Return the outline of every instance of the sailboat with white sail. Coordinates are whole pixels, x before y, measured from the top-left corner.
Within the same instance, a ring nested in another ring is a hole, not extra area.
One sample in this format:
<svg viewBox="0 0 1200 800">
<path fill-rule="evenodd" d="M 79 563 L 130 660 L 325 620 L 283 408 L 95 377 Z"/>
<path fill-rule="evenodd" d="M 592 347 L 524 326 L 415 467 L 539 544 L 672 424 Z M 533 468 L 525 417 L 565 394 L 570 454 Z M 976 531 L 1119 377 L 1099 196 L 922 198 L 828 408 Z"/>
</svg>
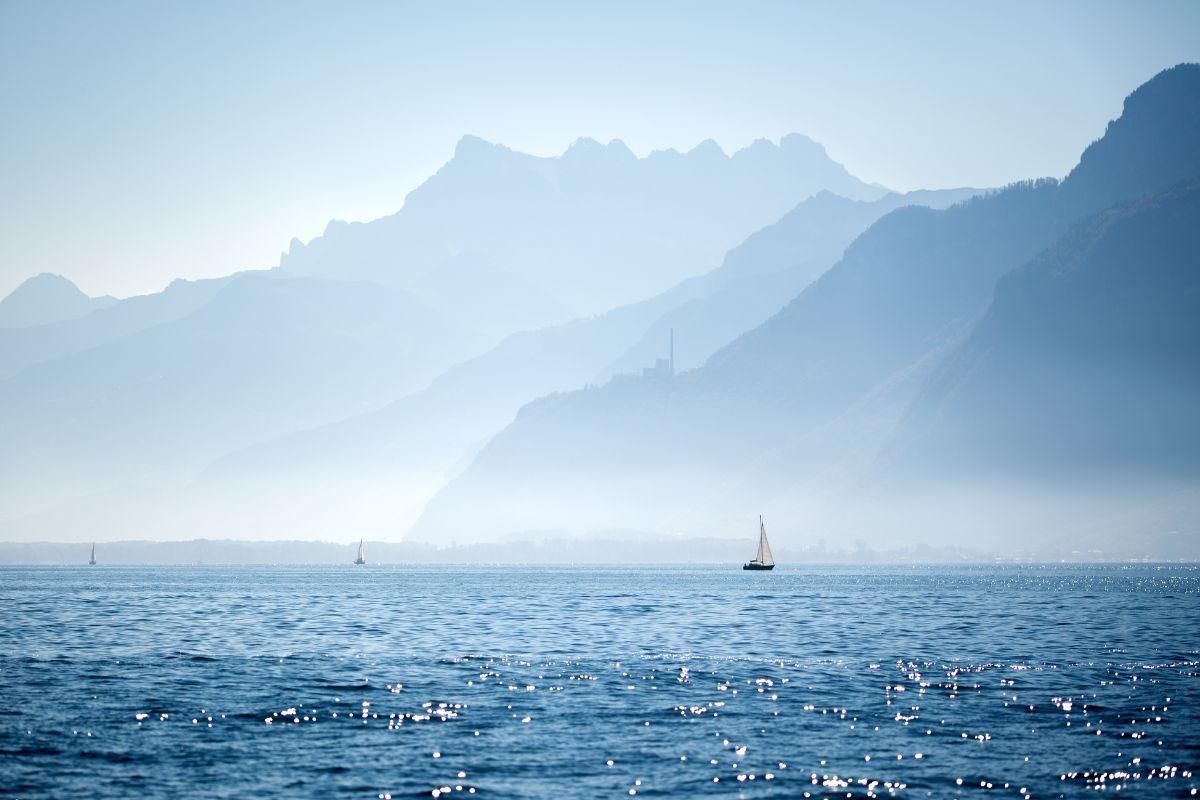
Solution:
<svg viewBox="0 0 1200 800">
<path fill-rule="evenodd" d="M 743 570 L 772 570 L 775 564 L 765 531 L 765 527 L 761 514 L 760 517 L 760 535 L 757 553 L 753 560 L 743 565 Z"/>
<path fill-rule="evenodd" d="M 88 564 L 91 565 L 96 565 L 97 563 L 95 555 L 95 544 L 93 543 L 91 547 L 91 551 L 90 558 Z"/>
<path fill-rule="evenodd" d="M 357 565 L 366 565 L 364 543 L 361 538 L 360 541 L 357 552 L 357 556 L 354 562 Z"/>
</svg>

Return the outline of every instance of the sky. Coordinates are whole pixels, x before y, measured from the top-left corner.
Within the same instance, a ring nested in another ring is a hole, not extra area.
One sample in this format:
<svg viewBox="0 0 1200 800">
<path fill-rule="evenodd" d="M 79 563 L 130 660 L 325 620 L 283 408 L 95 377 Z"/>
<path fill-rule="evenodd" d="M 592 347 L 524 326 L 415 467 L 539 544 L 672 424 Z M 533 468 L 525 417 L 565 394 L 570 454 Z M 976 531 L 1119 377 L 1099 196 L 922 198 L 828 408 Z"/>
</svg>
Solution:
<svg viewBox="0 0 1200 800">
<path fill-rule="evenodd" d="M 1123 97 L 1160 70 L 1181 61 L 1200 61 L 1200 2 L 909 3 L 339 2 L 69 3 L 0 1 L 0 297 L 39 271 L 63 274 L 90 294 L 128 295 L 158 290 L 177 277 L 197 278 L 275 264 L 291 238 L 312 239 L 330 219 L 369 220 L 399 210 L 406 195 L 452 156 L 456 140 L 469 133 L 536 155 L 557 155 L 579 136 L 622 139 L 639 155 L 670 146 L 683 151 L 710 137 L 731 152 L 757 139 L 802 131 L 859 177 L 896 189 L 999 185 L 1032 176 L 1063 176 L 1121 108 Z"/>
</svg>

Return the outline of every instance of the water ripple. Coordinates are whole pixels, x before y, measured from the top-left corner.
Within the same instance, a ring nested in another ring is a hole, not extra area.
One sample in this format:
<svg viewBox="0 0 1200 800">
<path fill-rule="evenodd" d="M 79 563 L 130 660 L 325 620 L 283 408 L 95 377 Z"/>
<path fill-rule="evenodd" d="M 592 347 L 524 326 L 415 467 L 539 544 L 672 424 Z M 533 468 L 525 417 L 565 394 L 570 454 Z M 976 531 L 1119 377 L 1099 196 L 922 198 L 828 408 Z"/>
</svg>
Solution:
<svg viewBox="0 0 1200 800">
<path fill-rule="evenodd" d="M 1108 791 L 1138 796 L 1193 796 L 1200 747 L 1200 568 L 1140 565 L 1109 567 L 1029 567 L 781 569 L 763 576 L 716 568 L 352 568 L 0 569 L 0 793 L 24 797 L 215 796 L 492 797 L 1073 797 Z"/>
</svg>

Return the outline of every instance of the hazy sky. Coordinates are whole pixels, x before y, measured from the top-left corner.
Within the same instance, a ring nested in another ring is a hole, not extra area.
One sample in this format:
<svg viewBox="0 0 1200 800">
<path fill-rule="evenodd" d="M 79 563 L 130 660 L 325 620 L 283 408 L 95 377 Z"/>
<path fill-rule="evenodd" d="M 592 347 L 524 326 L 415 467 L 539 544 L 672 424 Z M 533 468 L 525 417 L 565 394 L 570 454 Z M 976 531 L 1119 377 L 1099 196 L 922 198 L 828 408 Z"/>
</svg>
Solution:
<svg viewBox="0 0 1200 800">
<path fill-rule="evenodd" d="M 178 276 L 196 277 L 273 264 L 292 236 L 316 236 L 329 218 L 370 219 L 398 210 L 405 195 L 451 156 L 456 139 L 468 132 L 535 154 L 556 155 L 578 136 L 624 139 L 639 155 L 665 146 L 686 149 L 711 136 L 728 150 L 794 130 L 809 134 L 859 177 L 898 189 L 997 184 L 1024 177 L 1062 174 L 1119 110 L 1124 95 L 1165 66 L 1200 59 L 1200 2 L 908 3 L 456 3 L 0 2 L 0 296 L 37 271 L 64 273 L 91 294 L 153 291 Z"/>
</svg>

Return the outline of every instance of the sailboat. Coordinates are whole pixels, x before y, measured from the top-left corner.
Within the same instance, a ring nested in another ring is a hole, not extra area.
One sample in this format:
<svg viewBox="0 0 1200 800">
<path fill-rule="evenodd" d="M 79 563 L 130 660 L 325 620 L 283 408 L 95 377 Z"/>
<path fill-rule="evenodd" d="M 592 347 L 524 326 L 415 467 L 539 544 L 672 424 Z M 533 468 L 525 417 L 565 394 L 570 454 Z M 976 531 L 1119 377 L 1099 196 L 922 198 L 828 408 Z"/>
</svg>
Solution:
<svg viewBox="0 0 1200 800">
<path fill-rule="evenodd" d="M 758 548 L 756 556 L 753 560 L 743 565 L 743 570 L 771 570 L 775 567 L 773 556 L 765 532 L 765 526 L 760 514 L 760 536 Z"/>
<path fill-rule="evenodd" d="M 358 547 L 357 556 L 354 562 L 357 565 L 366 565 L 365 557 L 364 544 L 362 539 L 360 539 L 360 543 Z"/>
<path fill-rule="evenodd" d="M 91 549 L 90 559 L 88 563 L 90 565 L 96 565 L 97 563 L 95 556 L 95 546 L 93 542 Z"/>
</svg>

